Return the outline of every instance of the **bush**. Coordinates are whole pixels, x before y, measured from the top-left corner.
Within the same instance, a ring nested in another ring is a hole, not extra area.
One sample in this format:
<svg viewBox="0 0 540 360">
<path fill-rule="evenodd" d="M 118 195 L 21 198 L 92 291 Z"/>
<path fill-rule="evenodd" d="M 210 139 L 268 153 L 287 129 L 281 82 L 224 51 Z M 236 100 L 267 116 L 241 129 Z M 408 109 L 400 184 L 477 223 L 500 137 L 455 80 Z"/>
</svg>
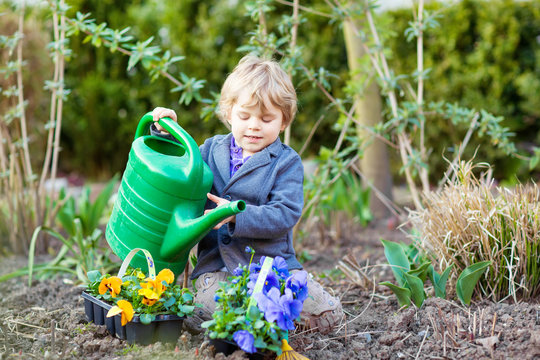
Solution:
<svg viewBox="0 0 540 360">
<path fill-rule="evenodd" d="M 534 298 L 540 294 L 540 190 L 537 184 L 518 185 L 514 188 L 495 188 L 489 176 L 476 177 L 473 172 L 474 166 L 470 162 L 461 164 L 455 171 L 455 179 L 448 182 L 442 191 L 425 194 L 425 209 L 410 213 L 409 221 L 418 232 L 415 242 L 443 269 L 452 264 L 458 272 L 475 263 L 491 260 L 491 265 L 480 280 L 477 288 L 483 296 L 497 301 L 511 296 L 514 300 Z"/>
<path fill-rule="evenodd" d="M 536 37 L 540 32 L 540 3 L 532 1 L 493 0 L 487 1 L 464 0 L 449 6 L 444 5 L 440 2 L 431 2 L 425 7 L 431 12 L 441 12 L 440 26 L 427 32 L 424 45 L 424 62 L 426 68 L 432 68 L 426 83 L 425 103 L 442 100 L 478 110 L 483 109 L 497 116 L 504 116 L 503 125 L 516 133 L 516 142 L 520 150 L 530 150 L 531 143 L 538 143 L 540 131 L 540 99 L 537 95 L 540 91 L 540 48 Z M 409 25 L 410 9 L 390 12 L 394 30 L 398 35 L 387 43 L 393 54 L 391 64 L 398 74 L 411 73 L 416 69 L 416 45 L 414 41 L 404 43 L 402 34 Z M 525 179 L 527 168 L 519 160 L 505 155 L 488 144 L 487 138 L 478 149 L 471 145 L 464 155 L 469 158 L 478 150 L 476 158 L 494 165 L 496 179 L 508 179 L 517 172 Z M 454 144 L 459 144 L 466 130 L 452 127 L 448 122 L 436 118 L 430 120 L 430 125 L 426 126 L 427 143 L 435 155 L 441 154 Z M 441 156 L 431 156 L 430 160 L 431 174 L 441 174 L 446 168 L 446 163 Z"/>
</svg>

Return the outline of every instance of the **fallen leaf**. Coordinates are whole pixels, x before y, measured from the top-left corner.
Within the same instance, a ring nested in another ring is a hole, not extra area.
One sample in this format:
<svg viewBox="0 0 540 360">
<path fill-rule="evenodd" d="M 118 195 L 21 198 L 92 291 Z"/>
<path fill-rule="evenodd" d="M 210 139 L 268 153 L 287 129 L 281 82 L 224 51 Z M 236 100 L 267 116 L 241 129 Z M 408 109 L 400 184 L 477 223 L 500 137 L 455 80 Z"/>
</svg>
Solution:
<svg viewBox="0 0 540 360">
<path fill-rule="evenodd" d="M 476 343 L 483 346 L 487 349 L 489 350 L 493 350 L 498 342 L 499 340 L 497 335 L 493 336 L 492 336 L 485 338 L 478 339 L 477 338 Z"/>
</svg>

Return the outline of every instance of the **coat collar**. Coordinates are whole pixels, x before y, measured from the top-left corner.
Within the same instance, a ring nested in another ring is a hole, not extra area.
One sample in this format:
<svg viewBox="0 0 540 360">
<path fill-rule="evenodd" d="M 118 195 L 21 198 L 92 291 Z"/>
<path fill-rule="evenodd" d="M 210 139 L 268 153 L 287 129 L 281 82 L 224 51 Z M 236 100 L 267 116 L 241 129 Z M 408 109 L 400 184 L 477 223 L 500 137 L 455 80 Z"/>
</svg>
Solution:
<svg viewBox="0 0 540 360">
<path fill-rule="evenodd" d="M 272 158 L 279 156 L 283 148 L 279 137 L 270 145 L 254 155 L 243 165 L 240 168 L 235 174 L 231 180 L 230 175 L 230 146 L 232 133 L 229 134 L 221 138 L 218 142 L 216 150 L 214 154 L 215 161 L 219 174 L 227 185 L 223 191 L 225 191 L 236 181 L 255 169 L 268 164 Z"/>
</svg>

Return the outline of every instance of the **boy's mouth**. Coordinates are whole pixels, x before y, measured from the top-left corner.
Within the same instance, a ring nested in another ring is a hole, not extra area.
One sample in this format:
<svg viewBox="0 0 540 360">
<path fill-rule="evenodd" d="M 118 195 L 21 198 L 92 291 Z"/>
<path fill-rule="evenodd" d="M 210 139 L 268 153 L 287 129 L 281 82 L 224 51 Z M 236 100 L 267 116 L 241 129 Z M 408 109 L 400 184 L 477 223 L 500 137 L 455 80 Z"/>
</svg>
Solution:
<svg viewBox="0 0 540 360">
<path fill-rule="evenodd" d="M 256 141 L 260 139 L 261 139 L 261 137 L 253 136 L 246 135 L 245 138 L 246 138 L 250 141 Z"/>
</svg>

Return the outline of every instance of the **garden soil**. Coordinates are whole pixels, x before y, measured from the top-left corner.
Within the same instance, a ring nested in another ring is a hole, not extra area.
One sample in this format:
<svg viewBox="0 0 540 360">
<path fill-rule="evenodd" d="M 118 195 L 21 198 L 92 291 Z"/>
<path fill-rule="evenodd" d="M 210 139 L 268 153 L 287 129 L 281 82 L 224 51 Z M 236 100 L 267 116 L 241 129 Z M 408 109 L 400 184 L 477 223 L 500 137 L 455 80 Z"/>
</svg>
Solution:
<svg viewBox="0 0 540 360">
<path fill-rule="evenodd" d="M 365 228 L 350 226 L 348 230 L 342 230 L 337 240 L 326 233 L 324 241 L 314 236 L 302 244 L 303 253 L 309 260 L 304 263 L 306 269 L 315 275 L 323 285 L 341 298 L 346 315 L 341 325 L 332 333 L 326 335 L 297 331 L 290 335 L 290 343 L 297 352 L 312 360 L 369 359 L 540 359 L 540 306 L 538 301 L 528 303 L 509 301 L 498 303 L 485 301 L 475 302 L 467 309 L 458 302 L 429 297 L 420 309 L 412 307 L 400 309 L 394 296 L 384 287 L 376 284 L 386 280 L 393 281 L 392 273 L 386 265 L 380 238 L 396 241 L 407 241 L 402 231 L 387 228 L 391 222 L 382 222 Z M 82 289 L 66 279 L 35 280 L 30 288 L 25 277 L 0 283 L 0 359 L 241 359 L 248 359 L 241 350 L 228 356 L 216 354 L 202 335 L 194 335 L 184 332 L 175 344 L 155 344 L 147 346 L 132 346 L 108 334 L 105 327 L 86 323 L 81 295 Z M 24 258 L 0 258 L 0 273 L 5 273 L 25 264 Z M 339 263 L 358 268 L 345 276 L 335 269 Z"/>
</svg>

